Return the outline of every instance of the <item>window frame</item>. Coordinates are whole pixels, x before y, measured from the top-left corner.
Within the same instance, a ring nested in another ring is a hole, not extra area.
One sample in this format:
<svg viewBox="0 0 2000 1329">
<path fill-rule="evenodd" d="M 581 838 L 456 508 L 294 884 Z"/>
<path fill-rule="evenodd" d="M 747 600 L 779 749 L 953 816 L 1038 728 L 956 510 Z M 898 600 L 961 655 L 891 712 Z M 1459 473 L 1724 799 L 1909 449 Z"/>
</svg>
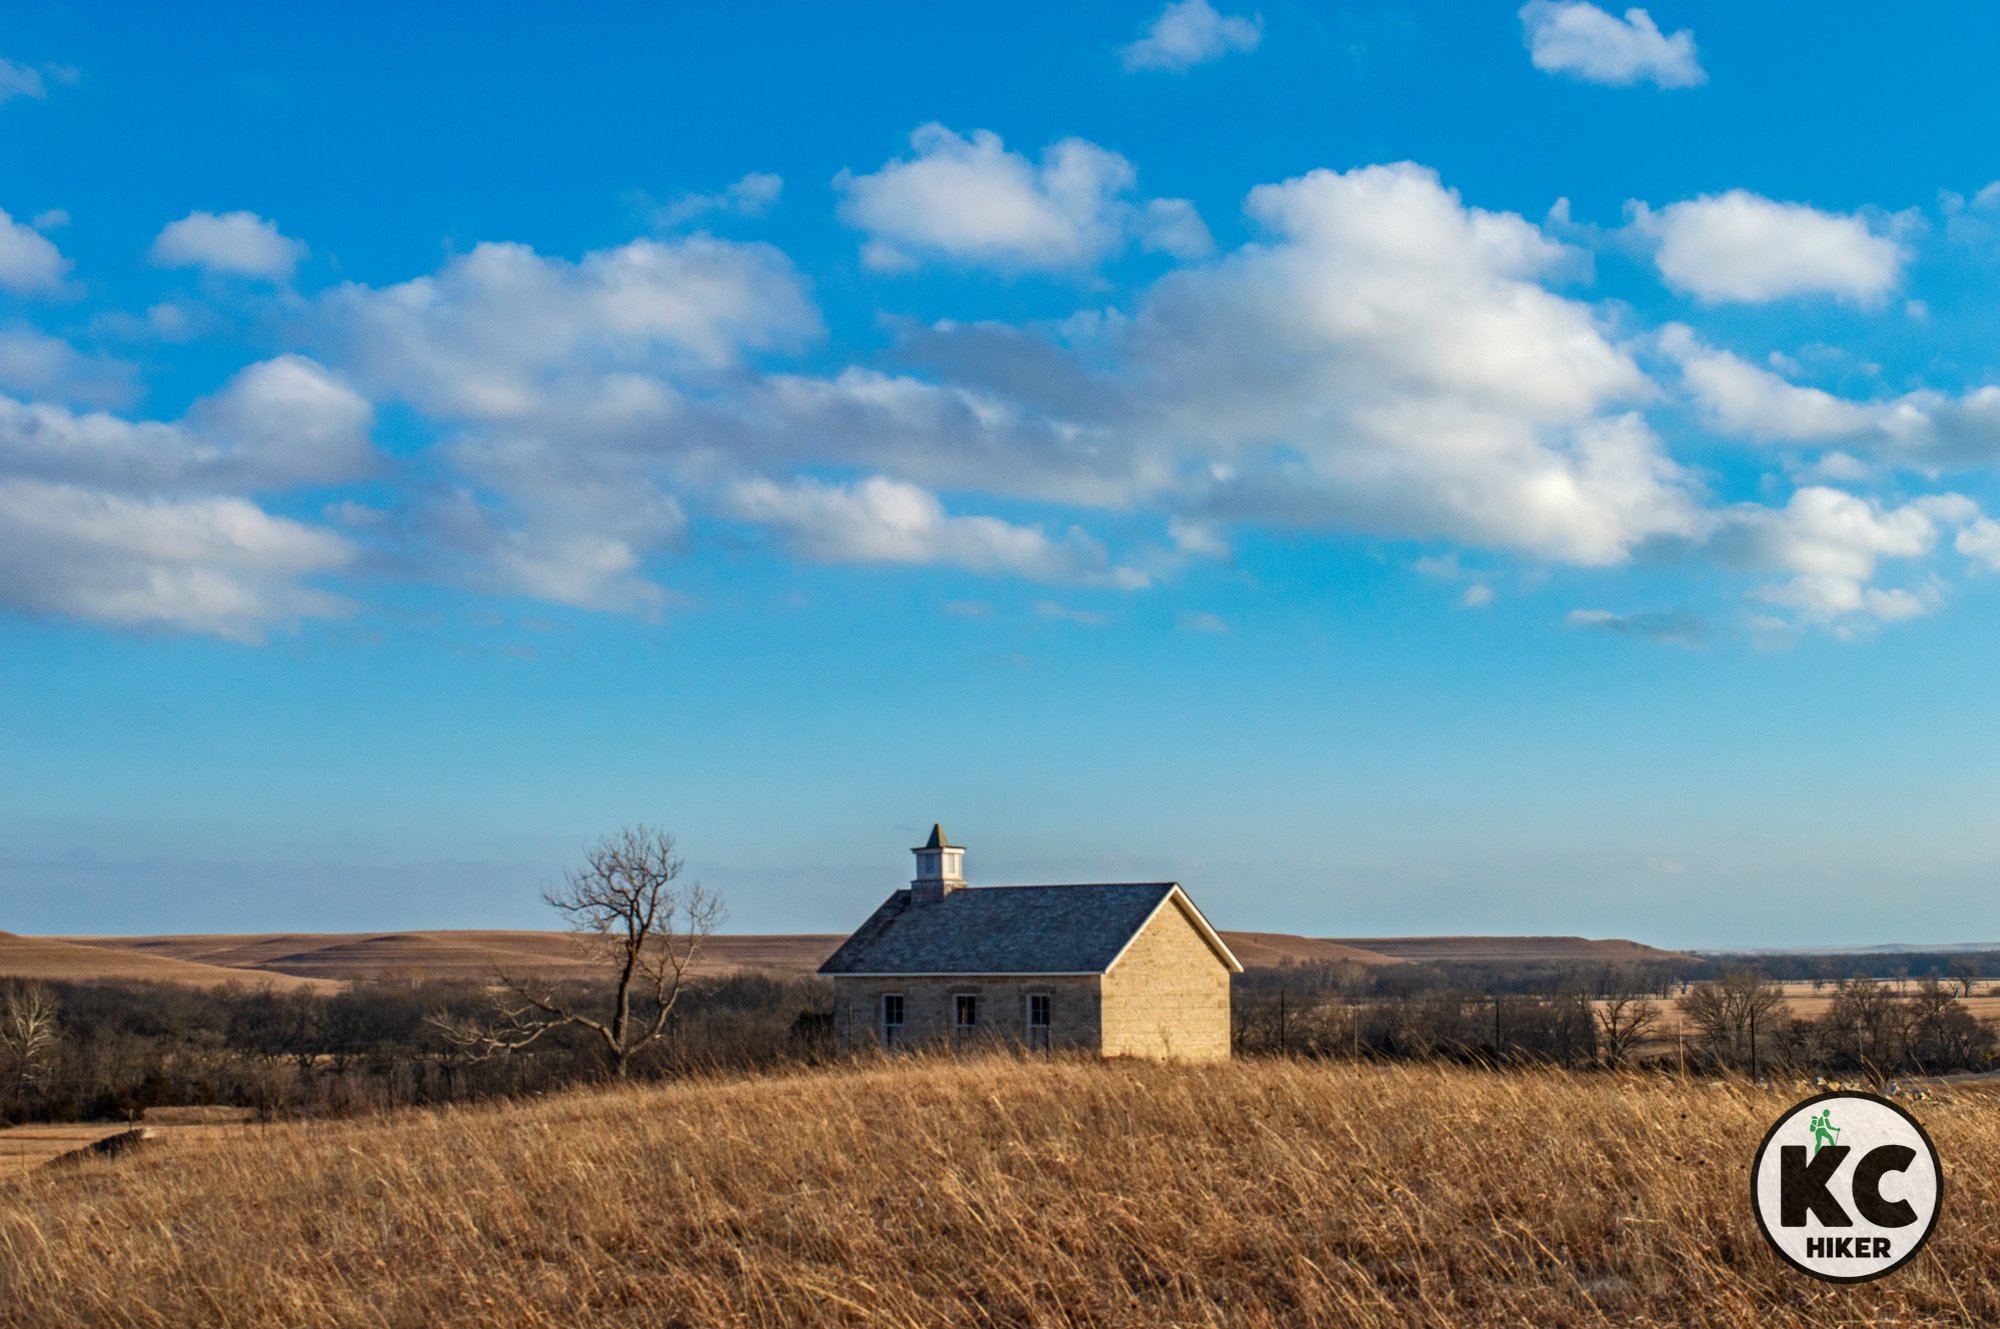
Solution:
<svg viewBox="0 0 2000 1329">
<path fill-rule="evenodd" d="M 952 997 L 952 1031 L 955 1045 L 976 1035 L 979 1027 L 978 1018 L 979 994 L 975 992 L 953 992 Z M 964 1021 L 961 1016 L 969 1010 L 972 1017 L 970 1021 Z"/>
<path fill-rule="evenodd" d="M 886 1048 L 897 1048 L 903 1045 L 902 1032 L 905 1026 L 907 1008 L 904 992 L 882 992 L 878 997 L 877 1025 L 882 1045 Z M 889 1019 L 891 1001 L 895 1003 L 895 1018 L 893 1022 Z"/>
<path fill-rule="evenodd" d="M 1046 1050 L 1051 1046 L 1052 1038 L 1051 1032 L 1053 1008 L 1052 994 L 1045 992 L 1031 992 L 1026 995 L 1024 1018 L 1025 1040 L 1030 1049 Z M 1042 1007 L 1042 1019 L 1038 1024 L 1035 1017 L 1038 1001 Z"/>
</svg>

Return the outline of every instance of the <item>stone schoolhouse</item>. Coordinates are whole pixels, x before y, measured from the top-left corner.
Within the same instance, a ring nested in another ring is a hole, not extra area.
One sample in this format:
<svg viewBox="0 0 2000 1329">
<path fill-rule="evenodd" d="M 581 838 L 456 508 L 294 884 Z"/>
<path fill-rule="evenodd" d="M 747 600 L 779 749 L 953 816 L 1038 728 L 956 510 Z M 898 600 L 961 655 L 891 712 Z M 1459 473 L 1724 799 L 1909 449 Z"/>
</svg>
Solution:
<svg viewBox="0 0 2000 1329">
<path fill-rule="evenodd" d="M 927 843 L 914 849 L 918 872 L 908 888 L 896 890 L 818 971 L 833 980 L 835 1037 L 845 1050 L 877 1045 L 892 1050 L 1000 1045 L 1086 1050 L 1106 1056 L 1215 1060 L 1231 1055 L 1230 976 L 1243 968 L 1177 882 L 968 887 L 964 877 L 964 851 L 934 826 Z"/>
</svg>

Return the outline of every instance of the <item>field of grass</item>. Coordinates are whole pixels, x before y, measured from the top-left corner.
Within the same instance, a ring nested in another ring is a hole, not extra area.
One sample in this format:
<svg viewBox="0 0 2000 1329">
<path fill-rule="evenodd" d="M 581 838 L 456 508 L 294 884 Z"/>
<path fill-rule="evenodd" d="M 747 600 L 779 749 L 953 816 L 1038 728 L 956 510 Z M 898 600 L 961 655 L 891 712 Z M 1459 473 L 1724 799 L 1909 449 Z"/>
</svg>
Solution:
<svg viewBox="0 0 2000 1329">
<path fill-rule="evenodd" d="M 334 934 L 213 934 L 29 938 L 0 933 L 0 975 L 51 980 L 140 979 L 210 985 L 220 982 L 316 986 L 331 991 L 344 981 L 415 977 L 481 981 L 495 972 L 564 975 L 591 967 L 567 932 L 446 930 L 417 932 Z M 1247 966 L 1351 961 L 1377 967 L 1414 960 L 1498 963 L 1570 963 L 1580 965 L 1686 959 L 1633 942 L 1565 937 L 1441 937 L 1376 939 L 1362 944 L 1276 933 L 1223 932 L 1226 941 Z M 811 972 L 845 939 L 841 934 L 718 934 L 705 942 L 696 971 L 712 977 L 747 970 Z"/>
<path fill-rule="evenodd" d="M 1684 1325 L 1993 1324 L 2000 1312 L 2000 1113 L 1982 1096 L 1919 1105 L 1949 1176 L 1945 1215 L 1924 1256 L 1883 1283 L 1853 1289 L 1815 1283 L 1781 1265 L 1758 1237 L 1745 1200 L 1747 1162 L 1769 1120 L 1801 1091 L 1551 1072 L 1499 1075 L 1445 1068 L 1246 1062 L 1206 1067 L 981 1060 L 852 1067 L 736 1081 L 584 1091 L 502 1106 L 265 1129 L 44 1172 L 0 1186 L 0 1325 L 485 1326 L 662 1325 Z"/>
</svg>

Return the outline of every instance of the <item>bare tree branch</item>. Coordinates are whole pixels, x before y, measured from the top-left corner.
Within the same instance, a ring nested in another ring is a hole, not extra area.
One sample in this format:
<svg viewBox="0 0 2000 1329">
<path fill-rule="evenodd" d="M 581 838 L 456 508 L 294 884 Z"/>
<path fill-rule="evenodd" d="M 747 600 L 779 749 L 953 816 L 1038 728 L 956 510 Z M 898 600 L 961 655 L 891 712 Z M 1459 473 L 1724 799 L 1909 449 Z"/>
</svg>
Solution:
<svg viewBox="0 0 2000 1329">
<path fill-rule="evenodd" d="M 484 1022 L 437 1017 L 431 1021 L 447 1040 L 476 1057 L 502 1054 L 528 1046 L 556 1028 L 573 1027 L 590 1032 L 601 1043 L 612 1075 L 624 1079 L 633 1057 L 665 1033 L 675 1007 L 687 986 L 701 947 L 723 919 L 722 901 L 697 882 L 679 886 L 684 866 L 672 834 L 642 825 L 626 828 L 588 848 L 584 868 L 567 874 L 563 886 L 543 892 L 546 903 L 564 915 L 585 956 L 611 974 L 609 1010 L 587 1012 L 554 983 L 531 975 L 499 975 L 496 986 L 505 994 Z"/>
</svg>

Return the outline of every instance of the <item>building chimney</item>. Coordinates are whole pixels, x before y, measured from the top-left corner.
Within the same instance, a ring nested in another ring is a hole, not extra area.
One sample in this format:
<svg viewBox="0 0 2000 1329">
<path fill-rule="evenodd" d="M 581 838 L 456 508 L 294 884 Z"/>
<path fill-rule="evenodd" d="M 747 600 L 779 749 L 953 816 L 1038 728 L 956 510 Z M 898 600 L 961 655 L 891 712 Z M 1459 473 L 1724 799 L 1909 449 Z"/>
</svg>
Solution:
<svg viewBox="0 0 2000 1329">
<path fill-rule="evenodd" d="M 912 900 L 917 904 L 935 903 L 951 893 L 966 887 L 963 870 L 964 848 L 951 843 L 942 831 L 941 826 L 935 823 L 928 841 L 912 850 L 916 860 L 916 877 L 911 881 Z"/>
</svg>

